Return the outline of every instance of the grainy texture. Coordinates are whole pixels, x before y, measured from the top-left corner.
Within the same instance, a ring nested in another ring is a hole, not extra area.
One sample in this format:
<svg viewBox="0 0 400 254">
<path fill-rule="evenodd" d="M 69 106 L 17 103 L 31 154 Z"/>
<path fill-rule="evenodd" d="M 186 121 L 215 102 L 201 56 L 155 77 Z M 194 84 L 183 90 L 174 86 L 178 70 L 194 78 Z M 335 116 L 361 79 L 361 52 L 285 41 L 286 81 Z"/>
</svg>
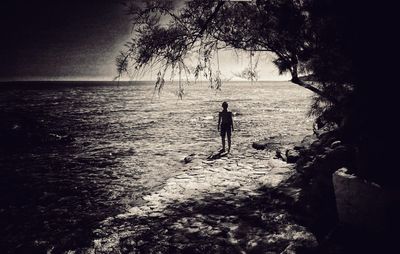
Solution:
<svg viewBox="0 0 400 254">
<path fill-rule="evenodd" d="M 235 196 L 240 203 L 261 185 L 273 186 L 286 177 L 290 170 L 285 163 L 274 159 L 275 150 L 257 151 L 251 147 L 252 142 L 273 136 L 275 141 L 284 146 L 300 141 L 304 135 L 310 134 L 313 120 L 306 117 L 310 93 L 292 84 L 284 82 L 261 82 L 257 83 L 225 83 L 222 91 L 210 90 L 206 84 L 199 84 L 188 87 L 183 100 L 179 100 L 175 93 L 176 85 L 166 86 L 159 97 L 153 93 L 153 83 L 138 83 L 131 85 L 73 83 L 1 86 L 0 100 L 2 137 L 0 161 L 1 234 L 3 249 L 38 250 L 60 252 L 90 246 L 97 237 L 97 229 L 102 228 L 105 239 L 120 224 L 107 224 L 108 218 L 117 218 L 141 208 L 150 208 L 156 204 L 158 209 L 196 198 L 224 194 Z M 229 101 L 229 110 L 233 112 L 235 129 L 233 133 L 232 154 L 215 161 L 206 161 L 207 156 L 220 149 L 220 138 L 217 129 L 217 118 L 223 101 Z M 180 161 L 192 154 L 193 160 L 186 164 Z"/>
</svg>

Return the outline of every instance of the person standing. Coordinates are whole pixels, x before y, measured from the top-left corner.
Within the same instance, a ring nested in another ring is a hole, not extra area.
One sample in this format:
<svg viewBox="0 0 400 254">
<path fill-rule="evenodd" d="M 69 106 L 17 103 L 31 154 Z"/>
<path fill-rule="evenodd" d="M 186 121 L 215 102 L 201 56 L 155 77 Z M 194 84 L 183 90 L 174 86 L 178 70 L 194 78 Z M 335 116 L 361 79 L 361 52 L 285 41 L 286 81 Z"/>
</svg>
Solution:
<svg viewBox="0 0 400 254">
<path fill-rule="evenodd" d="M 218 128 L 218 132 L 219 130 L 221 135 L 222 147 L 221 152 L 225 152 L 225 136 L 227 136 L 228 140 L 228 153 L 230 152 L 231 144 L 231 135 L 233 130 L 234 132 L 232 113 L 227 110 L 228 108 L 228 103 L 223 101 L 222 106 L 223 110 L 219 113 Z"/>
</svg>

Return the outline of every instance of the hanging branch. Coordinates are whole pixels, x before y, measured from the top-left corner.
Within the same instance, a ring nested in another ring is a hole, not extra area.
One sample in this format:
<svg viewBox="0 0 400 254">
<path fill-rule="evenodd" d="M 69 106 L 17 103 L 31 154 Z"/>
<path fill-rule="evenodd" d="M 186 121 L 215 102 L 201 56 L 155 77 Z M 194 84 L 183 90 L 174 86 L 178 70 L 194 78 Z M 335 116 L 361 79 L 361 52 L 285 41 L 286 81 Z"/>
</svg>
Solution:
<svg viewBox="0 0 400 254">
<path fill-rule="evenodd" d="M 183 99 L 184 91 L 182 86 L 181 77 L 182 71 L 182 67 L 180 62 L 178 62 L 178 66 L 179 70 L 178 75 L 179 75 L 178 86 L 178 96 L 181 100 Z"/>
<path fill-rule="evenodd" d="M 215 81 L 216 87 L 214 87 L 218 90 L 220 90 L 222 85 L 221 75 L 220 66 L 219 57 L 218 40 L 215 44 L 216 57 L 217 63 L 217 68 Z"/>
<path fill-rule="evenodd" d="M 337 101 L 334 97 L 325 92 L 323 84 L 317 86 L 300 79 L 298 71 L 308 71 L 297 67 L 310 60 L 310 52 L 313 48 L 313 39 L 308 32 L 309 18 L 304 13 L 303 1 L 289 2 L 282 6 L 280 1 L 265 1 L 233 3 L 228 7 L 223 0 L 210 0 L 206 1 L 196 0 L 188 1 L 179 12 L 175 12 L 171 1 L 148 1 L 144 8 L 131 11 L 136 25 L 135 33 L 136 37 L 129 46 L 127 52 L 122 53 L 117 60 L 119 74 L 129 69 L 128 61 L 134 62 L 134 72 L 156 61 L 168 65 L 173 72 L 175 67 L 186 68 L 184 59 L 190 52 L 199 48 L 199 63 L 194 70 L 196 80 L 201 72 L 210 81 L 212 86 L 219 88 L 221 84 L 221 76 L 219 64 L 218 42 L 223 42 L 224 46 L 240 50 L 250 51 L 250 65 L 247 72 L 242 72 L 241 77 L 245 76 L 253 83 L 257 78 L 256 68 L 253 60 L 254 52 L 261 51 L 273 52 L 277 57 L 273 62 L 278 68 L 280 73 L 290 72 L 293 83 L 306 88 L 333 103 Z M 165 71 L 170 70 L 166 67 L 158 76 L 156 86 L 159 90 L 164 84 Z M 212 50 L 216 54 L 218 69 L 216 73 L 212 72 L 211 55 Z M 170 16 L 170 21 L 166 24 L 161 17 Z M 290 14 L 282 18 L 283 13 Z M 310 67 L 304 64 L 305 69 Z"/>
<path fill-rule="evenodd" d="M 251 83 L 253 86 L 253 66 L 252 62 L 253 52 L 251 49 L 250 54 L 250 74 L 249 72 L 250 76 Z"/>
</svg>

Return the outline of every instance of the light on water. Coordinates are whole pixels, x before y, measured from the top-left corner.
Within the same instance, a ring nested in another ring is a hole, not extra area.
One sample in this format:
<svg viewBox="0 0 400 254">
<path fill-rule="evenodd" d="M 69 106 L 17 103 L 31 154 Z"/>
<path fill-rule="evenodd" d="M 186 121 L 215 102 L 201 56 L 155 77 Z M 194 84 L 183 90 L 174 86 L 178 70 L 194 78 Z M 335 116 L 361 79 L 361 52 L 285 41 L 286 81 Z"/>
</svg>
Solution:
<svg viewBox="0 0 400 254">
<path fill-rule="evenodd" d="M 61 251 L 72 250 L 90 246 L 98 236 L 105 238 L 114 231 L 111 218 L 123 219 L 125 214 L 134 214 L 135 209 L 164 187 L 169 189 L 169 179 L 189 169 L 199 169 L 205 165 L 201 160 L 220 148 L 220 138 L 217 129 L 218 112 L 222 101 L 229 101 L 229 110 L 233 112 L 235 129 L 232 139 L 232 153 L 224 162 L 231 160 L 239 165 L 244 155 L 251 153 L 251 142 L 267 137 L 276 136 L 282 144 L 294 143 L 312 130 L 312 119 L 306 118 L 310 97 L 310 92 L 286 82 L 260 82 L 252 84 L 243 82 L 225 83 L 221 91 L 210 90 L 205 83 L 189 86 L 182 101 L 175 94 L 176 86 L 166 86 L 160 96 L 154 96 L 152 83 L 141 82 L 130 85 L 100 84 L 85 85 L 61 84 L 3 87 L 0 96 L 1 116 L 8 121 L 1 124 L 3 129 L 14 126 L 15 143 L 0 156 L 2 186 L 1 201 L 9 207 L 1 212 L 12 222 L 6 232 L 16 236 L 4 244 L 11 246 L 17 242 L 48 250 Z M 260 155 L 267 163 L 274 164 L 274 150 Z M 187 165 L 182 163 L 182 159 L 193 153 L 198 159 Z"/>
</svg>

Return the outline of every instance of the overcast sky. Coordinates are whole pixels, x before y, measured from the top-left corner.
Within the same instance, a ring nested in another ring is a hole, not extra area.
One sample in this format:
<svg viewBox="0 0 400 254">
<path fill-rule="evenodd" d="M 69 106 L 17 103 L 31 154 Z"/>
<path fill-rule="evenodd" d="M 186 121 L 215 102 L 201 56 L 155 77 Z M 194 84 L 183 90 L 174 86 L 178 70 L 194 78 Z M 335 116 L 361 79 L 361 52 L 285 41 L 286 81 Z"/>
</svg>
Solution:
<svg viewBox="0 0 400 254">
<path fill-rule="evenodd" d="M 0 42 L 0 80 L 111 80 L 116 76 L 115 59 L 124 44 L 130 38 L 130 28 L 129 17 L 124 14 L 123 6 L 111 0 L 12 0 L 7 4 L 2 0 L 1 23 L 2 38 Z M 242 70 L 248 65 L 248 56 L 244 55 L 237 58 L 233 52 L 220 52 L 220 68 L 224 77 L 231 78 L 233 74 Z M 260 73 L 260 79 L 267 80 L 287 80 L 288 76 L 279 76 L 277 71 L 271 62 L 272 56 L 265 56 L 259 65 Z M 142 79 L 153 79 L 156 72 L 146 74 Z"/>
</svg>

